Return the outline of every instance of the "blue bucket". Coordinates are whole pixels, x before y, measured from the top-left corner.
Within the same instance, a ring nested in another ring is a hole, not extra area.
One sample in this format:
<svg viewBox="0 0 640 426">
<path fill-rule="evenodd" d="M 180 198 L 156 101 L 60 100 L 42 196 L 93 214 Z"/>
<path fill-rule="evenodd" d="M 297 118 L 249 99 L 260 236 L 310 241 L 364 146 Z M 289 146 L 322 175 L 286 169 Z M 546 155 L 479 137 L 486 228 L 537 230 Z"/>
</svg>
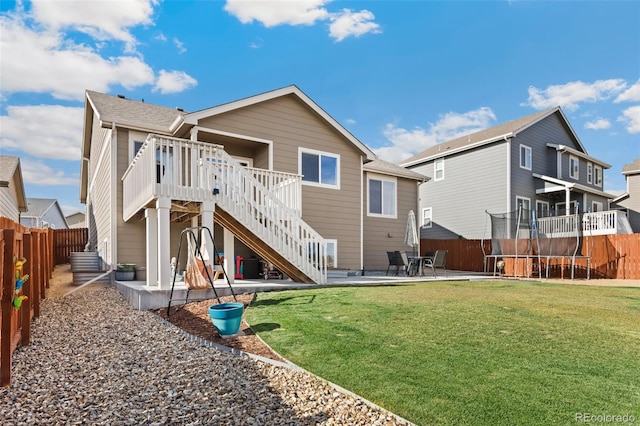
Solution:
<svg viewBox="0 0 640 426">
<path fill-rule="evenodd" d="M 228 302 L 230 303 L 225 303 L 213 305 L 208 308 L 209 315 L 216 329 L 221 336 L 225 336 L 237 334 L 239 331 L 242 318 L 244 305 L 238 302 Z"/>
</svg>

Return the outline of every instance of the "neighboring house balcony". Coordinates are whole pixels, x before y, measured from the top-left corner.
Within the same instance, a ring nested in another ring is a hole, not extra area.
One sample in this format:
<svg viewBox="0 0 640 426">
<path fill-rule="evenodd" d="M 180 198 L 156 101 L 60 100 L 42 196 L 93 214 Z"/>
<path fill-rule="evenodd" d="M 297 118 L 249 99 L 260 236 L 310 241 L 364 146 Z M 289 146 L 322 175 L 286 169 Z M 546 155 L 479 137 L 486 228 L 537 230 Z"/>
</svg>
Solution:
<svg viewBox="0 0 640 426">
<path fill-rule="evenodd" d="M 127 221 L 144 216 L 148 220 L 152 210 L 157 210 L 158 232 L 155 238 L 163 238 L 162 225 L 168 230 L 169 222 L 188 222 L 191 218 L 200 215 L 204 226 L 212 226 L 214 220 L 268 262 L 273 263 L 291 278 L 304 282 L 326 283 L 326 241 L 301 218 L 301 175 L 244 167 L 224 150 L 224 146 L 151 134 L 146 140 L 122 177 L 123 187 L 123 220 Z M 147 249 L 155 242 L 147 236 Z"/>
<path fill-rule="evenodd" d="M 612 210 L 606 211 L 584 213 L 581 218 L 581 222 L 580 226 L 583 236 L 589 236 L 619 234 L 625 234 L 632 233 L 625 213 L 620 211 Z M 579 228 L 575 222 L 579 220 L 579 216 L 573 215 L 539 218 L 537 222 L 539 234 L 551 237 L 562 237 L 575 236 L 575 230 Z"/>
</svg>

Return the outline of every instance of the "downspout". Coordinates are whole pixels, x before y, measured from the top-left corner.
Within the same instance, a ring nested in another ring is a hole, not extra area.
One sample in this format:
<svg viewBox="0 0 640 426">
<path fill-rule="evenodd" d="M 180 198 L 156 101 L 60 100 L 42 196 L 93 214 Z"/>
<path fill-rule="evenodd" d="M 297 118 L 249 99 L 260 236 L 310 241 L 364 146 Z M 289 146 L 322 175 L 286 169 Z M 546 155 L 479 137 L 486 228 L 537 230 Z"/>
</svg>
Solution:
<svg viewBox="0 0 640 426">
<path fill-rule="evenodd" d="M 364 248 L 364 188 L 365 175 L 364 168 L 364 160 L 366 159 L 361 156 L 360 165 L 361 168 L 360 173 L 360 231 L 360 263 L 361 275 L 364 276 L 365 275 L 364 264 L 364 256 L 363 252 Z"/>
<path fill-rule="evenodd" d="M 507 161 L 506 160 L 507 165 L 507 184 L 506 188 L 507 196 L 507 207 L 505 211 L 507 212 L 511 211 L 511 178 L 512 180 L 511 171 L 511 140 L 506 135 L 504 139 L 506 143 Z"/>
<path fill-rule="evenodd" d="M 117 176 L 118 172 L 117 141 L 117 130 L 115 122 L 112 122 L 111 127 L 112 134 L 111 135 L 111 181 L 112 190 L 111 209 L 111 244 L 111 256 L 110 269 L 114 271 L 117 260 L 117 246 L 118 240 L 117 236 L 118 230 L 118 217 L 117 204 L 118 184 L 119 184 Z"/>
</svg>

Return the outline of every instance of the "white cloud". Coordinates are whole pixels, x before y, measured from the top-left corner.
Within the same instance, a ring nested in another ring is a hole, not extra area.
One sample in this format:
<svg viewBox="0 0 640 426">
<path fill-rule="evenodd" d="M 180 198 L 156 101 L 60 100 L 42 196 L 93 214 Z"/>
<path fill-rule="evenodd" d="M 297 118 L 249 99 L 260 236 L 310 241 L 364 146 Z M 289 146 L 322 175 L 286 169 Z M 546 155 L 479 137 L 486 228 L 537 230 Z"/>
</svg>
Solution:
<svg viewBox="0 0 640 426">
<path fill-rule="evenodd" d="M 349 119 L 346 119 L 345 123 L 351 125 L 352 125 L 356 124 L 356 120 L 351 118 L 347 118 Z"/>
<path fill-rule="evenodd" d="M 224 8 L 227 12 L 236 17 L 244 24 L 251 23 L 255 20 L 262 23 L 266 27 L 271 27 L 284 24 L 293 25 L 311 25 L 320 20 L 328 19 L 329 14 L 323 6 L 331 0 L 289 0 L 267 1 L 243 0 L 227 0 Z"/>
<path fill-rule="evenodd" d="M 622 93 L 618 95 L 614 101 L 615 103 L 626 102 L 624 101 L 631 102 L 640 101 L 640 79 L 637 82 Z"/>
<path fill-rule="evenodd" d="M 584 127 L 587 129 L 596 130 L 606 129 L 610 128 L 611 124 L 610 124 L 609 120 L 599 117 L 597 119 L 589 122 L 586 122 Z"/>
<path fill-rule="evenodd" d="M 49 29 L 56 30 L 70 28 L 87 34 L 97 40 L 118 40 L 126 43 L 128 50 L 132 50 L 137 42 L 127 29 L 135 26 L 152 24 L 153 7 L 157 4 L 157 0 L 129 0 L 125 1 L 111 0 L 94 0 L 90 1 L 74 0 L 61 1 L 39 0 L 32 0 L 32 14 L 37 21 Z"/>
<path fill-rule="evenodd" d="M 56 105 L 39 105 L 37 106 L 7 106 L 7 115 L 0 116 L 0 126 L 2 130 L 0 138 L 0 145 L 8 150 L 20 151 L 31 156 L 50 159 L 75 160 L 80 160 L 80 154 L 83 118 L 83 107 L 67 107 Z"/>
<path fill-rule="evenodd" d="M 188 50 L 184 47 L 184 43 L 179 40 L 180 39 L 174 38 L 173 37 L 173 41 L 175 45 L 178 49 L 178 52 L 181 54 L 185 53 Z"/>
<path fill-rule="evenodd" d="M 40 161 L 33 161 L 23 158 L 21 161 L 21 166 L 24 183 L 41 186 L 59 186 L 63 185 L 68 186 L 78 186 L 80 181 L 79 176 L 75 176 L 71 177 L 65 176 L 64 171 L 60 170 L 55 170 Z"/>
<path fill-rule="evenodd" d="M 592 83 L 585 83 L 581 81 L 570 82 L 563 85 L 552 85 L 545 89 L 541 89 L 531 86 L 528 88 L 529 97 L 527 102 L 522 106 L 530 106 L 536 109 L 540 110 L 557 106 L 561 106 L 568 110 L 574 110 L 578 109 L 581 103 L 592 103 L 609 99 L 610 97 L 623 91 L 627 86 L 626 82 L 621 79 L 610 79 L 608 80 L 599 80 Z"/>
<path fill-rule="evenodd" d="M 367 10 L 363 10 L 358 12 L 354 12 L 349 9 L 343 9 L 342 13 L 332 14 L 330 28 L 330 36 L 339 42 L 347 37 L 352 36 L 358 37 L 368 33 L 379 33 L 381 32 L 379 24 L 372 22 L 375 18 L 374 14 Z"/>
<path fill-rule="evenodd" d="M 2 28 L 2 62 L 0 76 L 0 83 L 4 95 L 18 92 L 47 93 L 58 99 L 73 100 L 82 100 L 85 89 L 90 88 L 99 91 L 107 91 L 111 85 L 122 84 L 126 89 L 153 83 L 154 79 L 153 70 L 141 59 L 135 56 L 124 56 L 104 58 L 95 50 L 84 44 L 77 44 L 70 40 L 65 39 L 62 33 L 33 28 L 29 26 L 20 14 L 8 14 L 0 17 Z"/>
<path fill-rule="evenodd" d="M 379 24 L 372 22 L 375 18 L 374 14 L 367 10 L 363 10 L 355 12 L 349 9 L 344 9 L 340 12 L 330 13 L 324 6 L 329 4 L 332 0 L 281 0 L 267 1 L 245 0 L 227 0 L 224 9 L 245 24 L 252 23 L 256 21 L 261 23 L 268 28 L 280 25 L 313 25 L 321 21 L 330 20 L 329 31 L 330 36 L 339 42 L 350 36 L 358 37 L 367 33 L 381 33 Z M 261 43 L 252 43 L 250 47 L 259 47 Z"/>
<path fill-rule="evenodd" d="M 635 106 L 627 108 L 623 111 L 623 115 L 617 120 L 626 123 L 626 130 L 630 133 L 640 133 L 640 106 Z"/>
<path fill-rule="evenodd" d="M 460 114 L 452 112 L 442 115 L 436 123 L 430 125 L 428 129 L 417 127 L 412 130 L 397 127 L 393 124 L 387 124 L 383 133 L 392 145 L 374 149 L 376 154 L 388 161 L 399 162 L 436 144 L 487 128 L 497 119 L 491 108 L 483 107 L 479 109 Z"/>
<path fill-rule="evenodd" d="M 159 91 L 161 94 L 177 93 L 196 86 L 198 81 L 196 80 L 184 72 L 180 71 L 171 71 L 161 70 L 153 90 L 155 92 Z"/>
</svg>

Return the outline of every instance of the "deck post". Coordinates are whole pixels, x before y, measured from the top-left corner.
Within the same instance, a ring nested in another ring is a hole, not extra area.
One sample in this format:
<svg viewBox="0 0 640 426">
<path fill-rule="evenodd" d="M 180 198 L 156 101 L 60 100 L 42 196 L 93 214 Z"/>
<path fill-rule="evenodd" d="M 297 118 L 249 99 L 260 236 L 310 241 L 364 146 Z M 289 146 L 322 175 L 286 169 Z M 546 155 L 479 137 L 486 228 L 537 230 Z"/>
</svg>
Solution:
<svg viewBox="0 0 640 426">
<path fill-rule="evenodd" d="M 145 208 L 146 230 L 146 264 L 147 278 L 146 285 L 147 287 L 154 286 L 158 286 L 158 256 L 159 258 L 158 249 L 158 214 L 156 208 Z"/>
<path fill-rule="evenodd" d="M 234 266 L 235 268 L 235 253 L 234 248 L 235 238 L 232 232 L 225 228 L 223 228 L 223 233 L 224 255 L 224 268 L 227 274 L 230 283 L 233 284 L 235 281 Z"/>
<path fill-rule="evenodd" d="M 200 204 L 200 210 L 202 226 L 210 229 L 212 235 L 215 239 L 214 228 L 214 217 L 215 203 L 211 201 L 207 201 Z M 207 237 L 203 233 L 202 238 L 205 243 L 205 247 L 210 259 L 212 265 L 215 260 L 215 255 L 214 251 L 213 242 Z"/>
<path fill-rule="evenodd" d="M 158 198 L 156 205 L 157 213 L 157 232 L 158 244 L 157 259 L 158 265 L 157 269 L 158 273 L 158 288 L 167 288 L 171 285 L 170 245 L 170 213 L 171 201 L 168 197 Z"/>
</svg>

